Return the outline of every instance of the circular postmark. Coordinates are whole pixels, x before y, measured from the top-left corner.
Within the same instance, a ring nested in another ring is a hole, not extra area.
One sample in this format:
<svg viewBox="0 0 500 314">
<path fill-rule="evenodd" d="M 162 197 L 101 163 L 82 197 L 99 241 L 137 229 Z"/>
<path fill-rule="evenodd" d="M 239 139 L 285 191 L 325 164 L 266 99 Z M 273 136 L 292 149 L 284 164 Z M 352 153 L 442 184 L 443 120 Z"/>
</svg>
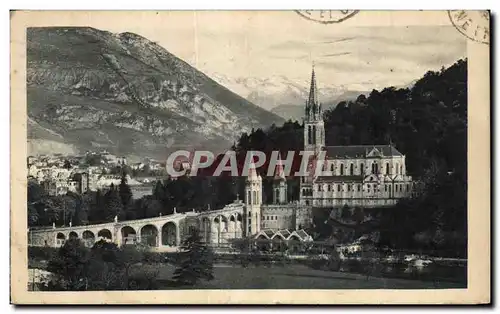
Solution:
<svg viewBox="0 0 500 314">
<path fill-rule="evenodd" d="M 489 32 L 490 26 L 490 16 L 489 11 L 485 10 L 481 11 L 451 10 L 447 12 L 452 23 L 458 31 L 468 38 L 475 41 L 480 43 L 489 44 L 490 36 Z"/>
<path fill-rule="evenodd" d="M 359 10 L 297 10 L 296 12 L 301 16 L 309 20 L 324 24 L 338 23 L 350 18 L 359 12 Z"/>
</svg>

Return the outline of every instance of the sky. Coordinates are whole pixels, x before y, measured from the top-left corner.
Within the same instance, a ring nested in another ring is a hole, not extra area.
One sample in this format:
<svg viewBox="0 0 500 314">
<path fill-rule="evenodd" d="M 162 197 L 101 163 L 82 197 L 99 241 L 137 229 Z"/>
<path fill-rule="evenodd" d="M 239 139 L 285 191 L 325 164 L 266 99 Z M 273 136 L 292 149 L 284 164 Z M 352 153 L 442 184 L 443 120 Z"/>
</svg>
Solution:
<svg viewBox="0 0 500 314">
<path fill-rule="evenodd" d="M 376 88 L 405 85 L 421 77 L 429 70 L 438 70 L 443 66 L 447 67 L 466 55 L 468 41 L 450 23 L 445 11 L 426 12 L 360 12 L 344 22 L 335 24 L 320 24 L 303 18 L 293 11 L 241 11 L 237 12 L 217 11 L 172 11 L 168 12 L 149 12 L 139 13 L 132 18 L 116 19 L 95 15 L 85 20 L 91 26 L 113 32 L 134 32 L 158 43 L 169 51 L 207 74 L 219 73 L 231 79 L 246 77 L 267 78 L 275 76 L 282 76 L 292 80 L 304 81 L 310 77 L 311 67 L 314 62 L 318 79 L 322 85 L 342 87 L 353 90 L 369 90 Z"/>
</svg>

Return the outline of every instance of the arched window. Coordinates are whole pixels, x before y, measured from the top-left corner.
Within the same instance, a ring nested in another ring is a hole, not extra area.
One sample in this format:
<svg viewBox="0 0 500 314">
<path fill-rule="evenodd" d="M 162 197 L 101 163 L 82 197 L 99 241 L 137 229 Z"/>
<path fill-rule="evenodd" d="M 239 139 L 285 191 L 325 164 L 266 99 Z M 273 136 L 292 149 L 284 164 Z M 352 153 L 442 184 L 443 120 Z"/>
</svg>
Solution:
<svg viewBox="0 0 500 314">
<path fill-rule="evenodd" d="M 308 126 L 307 134 L 308 136 L 308 144 L 312 144 L 312 127 L 310 126 Z"/>
<path fill-rule="evenodd" d="M 313 142 L 311 143 L 316 144 L 316 126 L 313 126 L 312 129 L 313 130 L 312 137 L 313 141 L 312 139 Z"/>
<path fill-rule="evenodd" d="M 403 175 L 403 167 L 404 166 L 400 165 L 400 174 Z"/>
<path fill-rule="evenodd" d="M 331 191 L 331 185 L 328 185 L 328 191 Z"/>
<path fill-rule="evenodd" d="M 378 174 L 378 164 L 376 163 L 372 163 L 372 173 L 374 174 Z"/>
<path fill-rule="evenodd" d="M 354 165 L 352 162 L 350 165 L 350 175 L 354 175 Z"/>
<path fill-rule="evenodd" d="M 342 163 L 340 166 L 340 175 L 344 175 L 344 166 Z"/>
<path fill-rule="evenodd" d="M 387 175 L 391 174 L 389 172 L 389 163 L 386 163 L 386 175 Z"/>
<path fill-rule="evenodd" d="M 360 168 L 360 175 L 364 175 L 364 163 L 361 163 Z"/>
<path fill-rule="evenodd" d="M 399 167 L 397 163 L 396 166 L 396 174 L 399 174 Z"/>
<path fill-rule="evenodd" d="M 331 167 L 330 171 L 331 170 L 332 173 L 334 170 L 334 165 L 332 162 L 330 169 Z"/>
</svg>

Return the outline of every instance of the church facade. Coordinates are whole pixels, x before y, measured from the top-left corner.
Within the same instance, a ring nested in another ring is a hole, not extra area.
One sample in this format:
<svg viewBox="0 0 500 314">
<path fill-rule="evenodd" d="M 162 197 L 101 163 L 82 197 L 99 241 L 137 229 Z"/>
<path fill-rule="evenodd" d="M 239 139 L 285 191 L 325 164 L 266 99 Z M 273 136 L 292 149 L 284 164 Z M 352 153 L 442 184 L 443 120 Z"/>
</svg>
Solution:
<svg viewBox="0 0 500 314">
<path fill-rule="evenodd" d="M 396 204 L 399 199 L 412 196 L 414 186 L 411 176 L 407 176 L 405 156 L 392 145 L 326 146 L 322 106 L 318 99 L 318 94 L 315 73 L 313 68 L 308 100 L 306 100 L 304 122 L 304 150 L 312 152 L 316 156 L 323 156 L 321 175 L 302 176 L 300 180 L 300 196 L 299 201 L 291 202 L 287 201 L 287 180 L 283 173 L 282 165 L 278 164 L 273 186 L 273 199 L 272 204 L 262 204 L 262 178 L 255 171 L 251 171 L 246 181 L 244 208 L 245 226 L 245 235 L 253 235 L 258 233 L 262 230 L 280 230 L 284 229 L 297 230 L 310 226 L 312 222 L 312 208 L 335 208 L 354 207 L 367 208 L 391 206 Z"/>
<path fill-rule="evenodd" d="M 322 176 L 310 176 L 301 178 L 301 191 L 300 202 L 305 205 L 310 205 L 316 207 L 379 207 L 395 205 L 398 199 L 411 196 L 413 188 L 412 178 L 406 174 L 405 156 L 391 145 L 326 146 L 322 106 L 318 100 L 318 94 L 315 73 L 313 68 L 309 96 L 305 106 L 304 129 L 304 149 L 318 155 L 322 154 L 324 157 Z"/>
</svg>

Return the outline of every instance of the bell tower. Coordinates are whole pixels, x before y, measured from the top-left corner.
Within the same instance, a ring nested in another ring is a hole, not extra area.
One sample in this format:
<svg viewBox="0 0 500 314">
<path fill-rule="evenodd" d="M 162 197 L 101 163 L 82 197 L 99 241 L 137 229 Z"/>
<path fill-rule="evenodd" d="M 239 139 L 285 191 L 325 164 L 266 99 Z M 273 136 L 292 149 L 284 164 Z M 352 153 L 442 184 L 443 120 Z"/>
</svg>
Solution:
<svg viewBox="0 0 500 314">
<path fill-rule="evenodd" d="M 308 100 L 306 101 L 304 123 L 304 149 L 307 151 L 315 151 L 317 155 L 321 151 L 325 144 L 325 137 L 322 107 L 318 100 L 318 94 L 314 66 L 313 66 Z"/>
<path fill-rule="evenodd" d="M 244 235 L 249 236 L 260 232 L 261 218 L 262 192 L 262 177 L 256 173 L 255 168 L 250 168 L 248 176 L 245 183 L 245 213 L 244 217 L 245 221 L 245 230 Z"/>
</svg>

